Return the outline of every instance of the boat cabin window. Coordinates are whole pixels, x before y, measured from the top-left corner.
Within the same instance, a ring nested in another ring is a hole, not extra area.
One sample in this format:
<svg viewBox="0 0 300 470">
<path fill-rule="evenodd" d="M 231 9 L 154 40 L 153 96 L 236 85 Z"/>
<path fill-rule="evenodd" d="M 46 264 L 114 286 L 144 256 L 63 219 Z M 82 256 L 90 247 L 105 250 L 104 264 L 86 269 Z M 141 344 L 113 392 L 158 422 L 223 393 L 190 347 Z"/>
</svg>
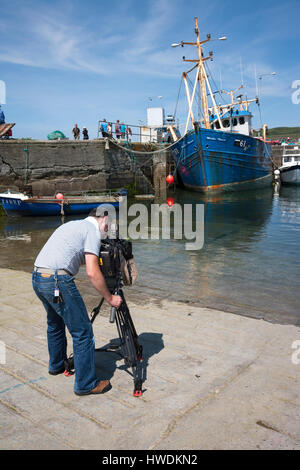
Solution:
<svg viewBox="0 0 300 470">
<path fill-rule="evenodd" d="M 238 123 L 236 118 L 234 118 L 233 121 L 233 126 L 237 126 Z"/>
<path fill-rule="evenodd" d="M 290 157 L 284 157 L 284 161 L 286 162 L 290 162 L 291 161 Z"/>
<path fill-rule="evenodd" d="M 215 126 L 216 129 L 220 129 L 220 125 L 219 121 L 216 121 Z"/>
<path fill-rule="evenodd" d="M 230 121 L 228 119 L 224 119 L 226 120 L 223 120 L 223 126 L 226 128 L 230 127 Z"/>
<path fill-rule="evenodd" d="M 241 125 L 245 124 L 245 118 L 243 117 L 239 117 L 239 124 Z"/>
</svg>

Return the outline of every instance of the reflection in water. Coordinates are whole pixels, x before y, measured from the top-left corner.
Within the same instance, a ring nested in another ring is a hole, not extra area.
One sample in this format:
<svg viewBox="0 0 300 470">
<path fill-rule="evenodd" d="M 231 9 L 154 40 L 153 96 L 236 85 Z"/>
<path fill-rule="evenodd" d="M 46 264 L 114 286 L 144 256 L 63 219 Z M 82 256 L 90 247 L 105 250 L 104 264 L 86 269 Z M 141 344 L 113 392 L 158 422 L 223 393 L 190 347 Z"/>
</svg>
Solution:
<svg viewBox="0 0 300 470">
<path fill-rule="evenodd" d="M 284 323 L 300 324 L 300 267 L 298 251 L 300 239 L 300 187 L 282 187 L 278 196 L 269 189 L 210 197 L 186 191 L 177 191 L 173 195 L 175 203 L 204 204 L 205 212 L 205 241 L 202 251 L 185 251 L 186 240 L 138 240 L 134 242 L 135 259 L 139 269 L 139 280 L 135 289 L 169 299 L 196 302 L 206 306 Z M 1 217 L 0 222 L 0 266 L 31 271 L 34 260 L 40 249 L 52 233 L 62 222 L 58 217 L 35 218 L 23 217 L 7 218 Z M 66 217 L 65 222 L 71 219 Z"/>
<path fill-rule="evenodd" d="M 66 219 L 59 217 L 32 217 L 12 216 L 10 217 L 0 217 L 0 267 L 16 269 L 32 272 L 33 264 L 36 257 L 39 251 L 46 242 L 55 229 L 64 222 L 77 218 L 75 217 L 70 217 Z M 82 217 L 78 216 L 77 219 Z"/>
</svg>

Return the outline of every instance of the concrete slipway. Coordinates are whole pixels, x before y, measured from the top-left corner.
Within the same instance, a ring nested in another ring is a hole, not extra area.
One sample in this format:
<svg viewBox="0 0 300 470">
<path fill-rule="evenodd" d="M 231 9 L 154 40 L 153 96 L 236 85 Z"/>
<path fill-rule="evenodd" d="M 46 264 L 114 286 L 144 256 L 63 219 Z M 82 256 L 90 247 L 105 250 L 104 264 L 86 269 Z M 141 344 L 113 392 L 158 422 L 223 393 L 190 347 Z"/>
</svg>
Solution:
<svg viewBox="0 0 300 470">
<path fill-rule="evenodd" d="M 32 290 L 30 273 L 0 269 L 1 304 L 0 309 L 0 336 L 2 351 L 0 369 L 0 449 L 158 449 L 300 449 L 300 355 L 291 345 L 300 338 L 300 327 L 280 325 L 192 305 L 146 298 L 142 293 L 127 289 L 127 299 L 145 354 L 145 392 L 141 398 L 132 397 L 132 378 L 121 367 L 123 363 L 112 354 L 96 353 L 97 372 L 100 378 L 111 378 L 112 388 L 106 395 L 78 397 L 73 392 L 73 377 L 57 376 L 53 377 L 48 374 L 45 312 Z M 96 346 L 101 347 L 117 335 L 116 327 L 108 322 L 108 308 L 94 323 Z M 90 312 L 98 302 L 97 294 L 87 281 L 77 282 Z"/>
</svg>

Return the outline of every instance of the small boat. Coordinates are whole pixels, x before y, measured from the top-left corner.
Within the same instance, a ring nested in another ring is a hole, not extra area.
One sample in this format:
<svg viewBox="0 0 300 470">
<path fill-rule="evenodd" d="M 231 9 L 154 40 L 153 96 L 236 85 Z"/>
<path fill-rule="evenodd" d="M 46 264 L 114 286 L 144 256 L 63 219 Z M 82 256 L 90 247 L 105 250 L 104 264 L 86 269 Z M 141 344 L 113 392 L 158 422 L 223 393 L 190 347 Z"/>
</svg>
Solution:
<svg viewBox="0 0 300 470">
<path fill-rule="evenodd" d="M 109 204 L 118 209 L 120 203 L 125 195 L 126 195 L 124 191 L 119 193 L 94 196 L 63 196 L 62 198 L 52 197 L 28 197 L 24 195 L 14 197 L 10 194 L 3 193 L 0 196 L 0 202 L 7 215 L 17 215 L 44 216 L 73 215 L 89 213 L 92 209 L 97 207 L 102 204 Z"/>
<path fill-rule="evenodd" d="M 211 36 L 207 34 L 207 39 L 200 40 L 197 17 L 195 19 L 196 42 L 181 42 L 182 47 L 186 45 L 196 47 L 198 53 L 196 59 L 187 59 L 183 57 L 184 62 L 192 63 L 190 70 L 183 72 L 182 77 L 185 87 L 189 109 L 183 137 L 179 138 L 175 131 L 175 126 L 169 125 L 170 138 L 173 142 L 170 147 L 170 151 L 175 162 L 179 182 L 186 188 L 204 193 L 234 191 L 244 190 L 267 186 L 271 187 L 272 181 L 272 171 L 271 148 L 266 139 L 260 140 L 252 136 L 251 115 L 248 105 L 252 102 L 259 104 L 258 98 L 250 99 L 244 99 L 242 94 L 235 96 L 243 85 L 236 90 L 226 91 L 222 90 L 212 91 L 214 84 L 211 72 L 207 65 L 207 61 L 213 57 L 212 51 L 205 58 L 202 45 L 211 41 Z M 218 104 L 215 97 L 215 93 L 219 93 L 219 98 L 223 99 L 223 93 L 230 95 L 230 101 L 224 104 Z M 192 91 L 189 85 L 190 80 L 188 76 L 192 72 L 196 74 Z M 197 111 L 192 108 L 199 95 Z M 174 43 L 173 48 L 181 45 Z M 190 129 L 190 120 L 192 125 Z"/>
<path fill-rule="evenodd" d="M 284 146 L 283 158 L 281 167 L 279 167 L 281 181 L 285 184 L 300 184 L 300 153 L 299 146 L 295 145 L 296 146 Z"/>
<path fill-rule="evenodd" d="M 29 198 L 30 197 L 25 194 L 17 191 L 13 191 L 9 189 L 6 192 L 0 193 L 0 198 L 6 199 L 11 198 L 24 200 Z"/>
</svg>

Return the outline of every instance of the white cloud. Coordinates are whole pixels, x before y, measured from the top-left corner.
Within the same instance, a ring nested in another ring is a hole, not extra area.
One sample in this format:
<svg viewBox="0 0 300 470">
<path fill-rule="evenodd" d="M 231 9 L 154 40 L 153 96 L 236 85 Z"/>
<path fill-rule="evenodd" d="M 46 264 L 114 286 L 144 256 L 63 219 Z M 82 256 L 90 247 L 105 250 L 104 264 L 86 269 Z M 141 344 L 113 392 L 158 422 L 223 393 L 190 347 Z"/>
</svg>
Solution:
<svg viewBox="0 0 300 470">
<path fill-rule="evenodd" d="M 152 4 L 146 19 L 142 21 L 133 20 L 131 16 L 128 26 L 131 30 L 122 29 L 122 33 L 118 32 L 112 24 L 110 30 L 106 24 L 101 35 L 101 29 L 97 32 L 88 30 L 84 22 L 80 25 L 62 13 L 58 16 L 56 11 L 50 8 L 46 9 L 42 7 L 35 10 L 20 9 L 18 13 L 11 14 L 6 21 L 6 29 L 10 31 L 7 42 L 0 44 L 0 61 L 29 66 L 53 69 L 67 69 L 92 72 L 104 75 L 113 74 L 117 68 L 121 72 L 132 72 L 146 74 L 172 75 L 163 60 L 161 51 L 162 47 L 162 37 L 167 25 L 170 24 L 170 1 L 166 0 L 162 2 L 156 0 Z M 170 57 L 167 62 L 170 66 Z"/>
</svg>

